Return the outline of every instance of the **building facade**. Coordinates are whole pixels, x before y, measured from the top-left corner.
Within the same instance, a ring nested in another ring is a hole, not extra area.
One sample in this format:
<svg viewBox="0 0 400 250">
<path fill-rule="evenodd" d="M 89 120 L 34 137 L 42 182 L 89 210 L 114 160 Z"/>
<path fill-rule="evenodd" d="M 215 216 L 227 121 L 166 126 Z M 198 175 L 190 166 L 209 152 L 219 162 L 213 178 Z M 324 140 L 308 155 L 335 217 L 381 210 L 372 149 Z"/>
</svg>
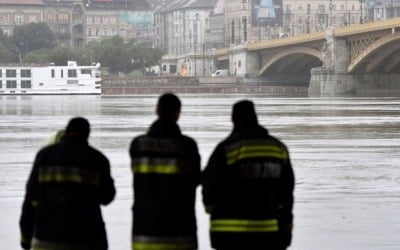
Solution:
<svg viewBox="0 0 400 250">
<path fill-rule="evenodd" d="M 210 49 L 206 39 L 206 31 L 209 30 L 209 17 L 216 4 L 217 0 L 195 0 L 191 1 L 183 0 L 176 0 L 168 3 L 155 12 L 155 46 L 163 50 L 166 54 L 162 59 L 162 74 L 176 74 L 184 76 L 191 76 L 210 75 L 212 71 Z"/>
<path fill-rule="evenodd" d="M 95 40 L 100 40 L 112 36 L 119 35 L 127 39 L 135 39 L 152 43 L 154 35 L 153 29 L 154 23 L 154 13 L 149 3 L 145 0 L 37 0 L 0 0 L 0 27 L 4 33 L 11 36 L 15 26 L 26 24 L 33 22 L 45 22 L 55 34 L 58 45 L 69 47 L 80 47 L 89 42 Z"/>
<path fill-rule="evenodd" d="M 87 6 L 85 12 L 85 31 L 88 42 L 105 38 L 117 35 L 124 37 L 126 39 L 135 39 L 152 43 L 154 35 L 153 29 L 154 25 L 154 12 L 149 3 L 145 0 L 118 0 L 110 1 L 92 0 Z"/>
<path fill-rule="evenodd" d="M 15 27 L 21 25 L 28 24 L 32 22 L 43 22 L 44 4 L 42 0 L 0 0 L 0 27 L 6 35 L 11 36 Z"/>
<path fill-rule="evenodd" d="M 84 10 L 85 6 L 83 0 L 62 0 L 58 1 L 50 0 L 43 0 L 45 4 L 44 13 L 44 22 L 49 25 L 51 29 L 55 34 L 58 45 L 69 47 L 81 47 L 85 42 L 85 37 L 83 32 L 84 28 Z"/>
</svg>

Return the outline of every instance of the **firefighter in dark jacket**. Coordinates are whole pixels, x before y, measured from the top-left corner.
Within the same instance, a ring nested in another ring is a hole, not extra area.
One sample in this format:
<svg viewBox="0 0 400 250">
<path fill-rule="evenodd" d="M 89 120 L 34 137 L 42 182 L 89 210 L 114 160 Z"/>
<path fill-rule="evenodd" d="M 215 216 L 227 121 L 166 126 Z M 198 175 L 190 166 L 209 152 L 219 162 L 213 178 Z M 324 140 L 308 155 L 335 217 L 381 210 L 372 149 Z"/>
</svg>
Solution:
<svg viewBox="0 0 400 250">
<path fill-rule="evenodd" d="M 23 249 L 66 250 L 104 250 L 108 248 L 105 227 L 101 213 L 100 205 L 110 204 L 116 194 L 113 180 L 110 174 L 110 167 L 108 159 L 101 153 L 89 145 L 87 140 L 90 132 L 90 125 L 86 119 L 78 117 L 70 120 L 66 128 L 65 133 L 60 142 L 43 148 L 37 155 L 26 188 L 26 194 L 20 220 L 21 238 L 21 245 Z"/>
<path fill-rule="evenodd" d="M 285 145 L 277 139 L 269 135 L 268 131 L 259 125 L 252 101 L 243 100 L 235 104 L 233 108 L 232 118 L 234 126 L 232 133 L 222 142 L 218 145 L 212 154 L 202 176 L 202 186 L 203 202 L 210 217 L 210 234 L 212 247 L 219 250 L 244 249 L 259 250 L 279 250 L 286 249 L 290 244 L 291 240 L 294 176 L 287 149 Z"/>
<path fill-rule="evenodd" d="M 134 179 L 133 183 L 134 195 L 132 240 L 132 250 L 169 250 L 173 249 L 186 250 L 197 249 L 197 230 L 195 214 L 195 198 L 196 188 L 200 182 L 200 158 L 196 142 L 192 139 L 182 134 L 177 123 L 179 117 L 181 105 L 180 100 L 173 94 L 168 93 L 161 96 L 158 101 L 157 108 L 158 119 L 152 124 L 147 134 L 136 137 L 132 142 L 130 148 L 130 154 Z"/>
</svg>

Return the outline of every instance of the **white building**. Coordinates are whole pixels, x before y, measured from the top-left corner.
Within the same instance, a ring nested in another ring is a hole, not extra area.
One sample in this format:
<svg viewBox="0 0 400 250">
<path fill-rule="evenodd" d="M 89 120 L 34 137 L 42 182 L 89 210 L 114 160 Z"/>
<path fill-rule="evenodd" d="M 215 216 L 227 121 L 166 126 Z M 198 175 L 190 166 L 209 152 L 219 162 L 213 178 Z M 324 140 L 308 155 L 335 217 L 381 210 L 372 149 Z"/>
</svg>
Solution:
<svg viewBox="0 0 400 250">
<path fill-rule="evenodd" d="M 206 40 L 206 34 L 209 24 L 209 16 L 218 0 L 173 0 L 155 12 L 155 45 L 167 53 L 162 59 L 162 74 L 173 74 L 185 76 L 197 76 L 210 75 L 212 71 L 212 64 L 210 48 Z"/>
</svg>

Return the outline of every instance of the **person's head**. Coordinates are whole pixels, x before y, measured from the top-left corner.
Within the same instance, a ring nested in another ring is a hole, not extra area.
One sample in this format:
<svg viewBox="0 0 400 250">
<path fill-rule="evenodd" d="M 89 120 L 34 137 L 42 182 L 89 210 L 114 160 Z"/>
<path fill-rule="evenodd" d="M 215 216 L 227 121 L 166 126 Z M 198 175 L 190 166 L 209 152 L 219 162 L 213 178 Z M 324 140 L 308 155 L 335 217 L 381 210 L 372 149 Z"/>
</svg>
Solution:
<svg viewBox="0 0 400 250">
<path fill-rule="evenodd" d="M 160 119 L 174 121 L 176 122 L 179 118 L 179 116 L 181 108 L 181 103 L 179 99 L 175 94 L 171 93 L 167 93 L 162 95 L 161 95 L 158 100 L 157 109 L 157 114 Z"/>
<path fill-rule="evenodd" d="M 242 100 L 240 101 L 239 101 L 233 105 L 232 117 L 232 121 L 236 129 L 239 129 L 253 127 L 257 125 L 258 121 L 253 102 L 252 102 L 248 100 Z"/>
<path fill-rule="evenodd" d="M 82 117 L 74 117 L 76 118 L 72 118 L 67 125 L 65 131 L 65 136 L 70 137 L 75 137 L 84 139 L 88 139 L 90 131 L 90 125 L 87 119 L 86 119 Z"/>
</svg>

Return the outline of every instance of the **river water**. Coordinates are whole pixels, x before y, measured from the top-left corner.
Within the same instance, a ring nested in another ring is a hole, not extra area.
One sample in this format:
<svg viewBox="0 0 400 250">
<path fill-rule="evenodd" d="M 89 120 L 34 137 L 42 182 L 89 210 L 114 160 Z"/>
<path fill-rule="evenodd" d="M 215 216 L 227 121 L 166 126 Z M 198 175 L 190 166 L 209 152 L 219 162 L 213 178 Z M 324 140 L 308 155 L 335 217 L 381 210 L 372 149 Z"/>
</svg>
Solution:
<svg viewBox="0 0 400 250">
<path fill-rule="evenodd" d="M 268 97 L 260 95 L 180 95 L 183 105 L 182 115 L 179 122 L 184 133 L 197 139 L 204 166 L 215 145 L 227 135 L 231 129 L 230 114 L 231 106 L 235 101 L 245 98 L 255 101 L 260 123 L 268 128 L 272 134 L 281 139 L 289 148 L 296 177 L 295 204 L 295 225 L 291 250 L 331 250 L 400 249 L 400 98 L 308 98 Z M 157 95 L 128 97 L 75 96 L 0 96 L 0 249 L 14 250 L 19 249 L 19 234 L 18 223 L 25 184 L 36 152 L 56 130 L 63 128 L 72 116 L 84 116 L 90 120 L 92 127 L 90 143 L 99 149 L 110 159 L 117 188 L 116 201 L 103 209 L 111 250 L 130 249 L 130 240 L 132 193 L 132 181 L 128 151 L 129 143 L 133 137 L 145 132 L 155 118 L 154 112 Z M 208 230 L 208 216 L 204 213 L 199 189 L 197 210 L 200 250 L 209 250 Z"/>
</svg>

